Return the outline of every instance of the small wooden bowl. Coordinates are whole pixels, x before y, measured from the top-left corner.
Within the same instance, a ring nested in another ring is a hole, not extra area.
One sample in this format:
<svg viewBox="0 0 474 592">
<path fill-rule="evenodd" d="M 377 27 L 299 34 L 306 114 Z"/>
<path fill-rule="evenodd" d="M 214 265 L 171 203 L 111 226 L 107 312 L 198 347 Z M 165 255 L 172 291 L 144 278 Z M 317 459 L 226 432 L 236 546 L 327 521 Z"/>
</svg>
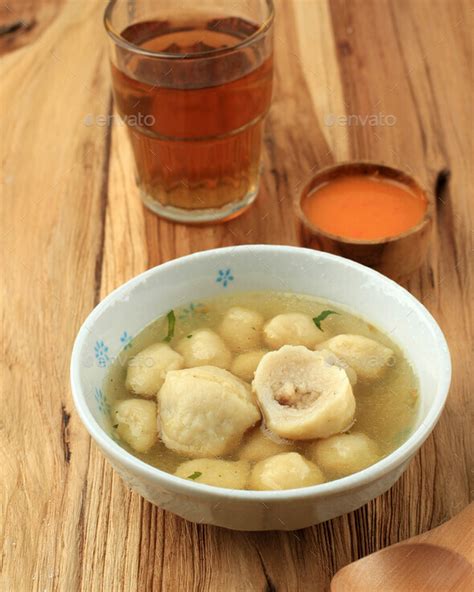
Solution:
<svg viewBox="0 0 474 592">
<path fill-rule="evenodd" d="M 412 176 L 400 170 L 381 164 L 363 161 L 342 163 L 321 169 L 304 188 L 296 204 L 297 212 L 302 224 L 304 246 L 333 253 L 353 260 L 373 268 L 395 280 L 410 274 L 422 265 L 426 257 L 432 233 L 434 204 L 429 195 Z M 374 240 L 352 239 L 327 232 L 316 226 L 308 219 L 302 208 L 302 201 L 320 185 L 329 181 L 349 175 L 366 175 L 383 177 L 405 185 L 412 191 L 423 195 L 428 202 L 423 218 L 417 225 L 398 235 Z"/>
</svg>

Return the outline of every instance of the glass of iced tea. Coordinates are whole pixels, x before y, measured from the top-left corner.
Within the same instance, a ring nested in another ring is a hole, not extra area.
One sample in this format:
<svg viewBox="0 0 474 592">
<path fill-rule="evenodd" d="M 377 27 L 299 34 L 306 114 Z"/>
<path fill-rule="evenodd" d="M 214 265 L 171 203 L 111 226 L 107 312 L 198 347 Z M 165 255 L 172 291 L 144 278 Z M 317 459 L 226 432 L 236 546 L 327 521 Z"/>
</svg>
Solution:
<svg viewBox="0 0 474 592">
<path fill-rule="evenodd" d="M 264 119 L 270 107 L 272 91 L 272 54 L 273 2 L 267 0 L 112 0 L 105 11 L 105 26 L 110 38 L 112 75 L 115 103 L 121 117 L 127 126 L 135 158 L 137 181 L 145 204 L 162 217 L 181 222 L 196 223 L 230 219 L 240 214 L 252 203 L 258 192 Z"/>
</svg>

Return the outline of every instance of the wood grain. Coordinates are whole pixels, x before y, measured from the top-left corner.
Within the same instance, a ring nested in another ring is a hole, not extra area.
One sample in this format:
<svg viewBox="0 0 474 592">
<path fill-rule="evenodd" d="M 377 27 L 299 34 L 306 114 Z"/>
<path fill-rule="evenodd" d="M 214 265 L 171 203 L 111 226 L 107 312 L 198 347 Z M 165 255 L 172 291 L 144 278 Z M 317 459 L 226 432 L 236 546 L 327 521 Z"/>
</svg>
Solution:
<svg viewBox="0 0 474 592">
<path fill-rule="evenodd" d="M 41 35 L 44 30 L 49 26 L 59 12 L 59 8 L 64 0 L 43 0 L 39 2 L 36 0 L 23 0 L 19 1 L 7 1 L 0 4 L 0 55 L 14 50 L 25 45 L 30 44 Z"/>
<path fill-rule="evenodd" d="M 0 232 L 2 324 L 0 465 L 2 469 L 1 591 L 86 590 L 327 590 L 332 574 L 351 561 L 440 524 L 469 503 L 472 472 L 470 435 L 472 376 L 473 209 L 472 204 L 472 57 L 471 52 L 472 8 L 468 2 L 441 0 L 290 0 L 277 2 L 275 95 L 266 131 L 262 188 L 256 204 L 240 218 L 223 225 L 193 228 L 167 223 L 142 208 L 134 185 L 131 155 L 121 125 L 98 126 L 96 116 L 113 114 L 100 2 L 11 1 L 7 17 L 1 12 L 1 26 L 12 22 L 11 10 L 44 24 L 40 33 L 2 46 L 0 100 L 2 118 Z M 347 158 L 378 160 L 410 170 L 432 190 L 441 170 L 452 172 L 448 188 L 438 199 L 434 240 L 427 264 L 405 284 L 428 308 L 443 327 L 451 348 L 454 370 L 451 393 L 440 423 L 402 478 L 389 492 L 350 515 L 295 533 L 235 533 L 186 522 L 149 504 L 126 488 L 90 441 L 73 408 L 69 390 L 68 369 L 71 346 L 81 322 L 99 299 L 125 280 L 148 267 L 197 250 L 232 244 L 271 243 L 300 244 L 301 234 L 292 203 L 313 171 L 324 165 Z M 395 116 L 395 125 L 331 124 L 333 116 L 379 114 Z M 20 28 L 7 35 L 22 35 Z"/>
</svg>

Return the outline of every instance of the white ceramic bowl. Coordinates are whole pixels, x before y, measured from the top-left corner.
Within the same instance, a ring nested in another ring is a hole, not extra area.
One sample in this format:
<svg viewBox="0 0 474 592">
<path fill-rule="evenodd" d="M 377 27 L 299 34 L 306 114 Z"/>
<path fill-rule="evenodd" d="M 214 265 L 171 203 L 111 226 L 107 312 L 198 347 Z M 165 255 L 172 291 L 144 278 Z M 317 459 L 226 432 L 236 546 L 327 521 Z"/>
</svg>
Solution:
<svg viewBox="0 0 474 592">
<path fill-rule="evenodd" d="M 71 364 L 71 379 L 74 402 L 85 427 L 122 478 L 136 491 L 151 502 L 188 520 L 241 530 L 285 530 L 298 529 L 324 521 L 356 509 L 387 490 L 394 484 L 434 427 L 445 404 L 451 377 L 450 356 L 444 336 L 434 319 L 412 295 L 395 283 L 378 273 L 357 263 L 329 254 L 296 247 L 253 245 L 225 248 L 201 252 L 166 263 L 137 276 L 107 296 L 92 312 L 81 327 L 74 345 Z M 250 290 L 275 290 L 308 294 L 327 299 L 354 312 L 388 333 L 402 348 L 411 362 L 420 382 L 421 403 L 416 430 L 401 447 L 374 465 L 360 472 L 332 482 L 300 489 L 266 492 L 231 490 L 204 485 L 172 476 L 141 461 L 122 448 L 106 426 L 105 418 L 108 411 L 102 388 L 107 368 L 129 339 L 138 333 L 150 322 L 173 308 L 225 293 Z"/>
</svg>

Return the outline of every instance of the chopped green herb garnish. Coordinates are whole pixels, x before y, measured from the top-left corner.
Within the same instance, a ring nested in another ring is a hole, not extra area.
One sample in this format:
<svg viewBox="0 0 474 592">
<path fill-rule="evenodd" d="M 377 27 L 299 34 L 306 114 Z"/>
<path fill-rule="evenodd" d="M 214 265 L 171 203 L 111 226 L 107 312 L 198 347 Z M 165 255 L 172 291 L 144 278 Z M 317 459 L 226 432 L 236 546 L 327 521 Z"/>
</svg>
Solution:
<svg viewBox="0 0 474 592">
<path fill-rule="evenodd" d="M 190 334 L 188 335 L 187 336 L 188 339 L 192 338 L 192 334 Z"/>
<path fill-rule="evenodd" d="M 164 339 L 165 342 L 170 342 L 174 335 L 174 334 L 176 319 L 173 309 L 167 314 L 168 326 L 168 331 L 167 335 Z"/>
<path fill-rule="evenodd" d="M 194 480 L 198 478 L 202 475 L 202 472 L 196 471 L 195 472 L 186 478 Z"/>
<path fill-rule="evenodd" d="M 331 310 L 323 310 L 318 316 L 313 318 L 313 321 L 319 330 L 324 331 L 321 327 L 321 322 L 323 321 L 329 316 L 333 314 L 340 314 L 336 312 Z"/>
<path fill-rule="evenodd" d="M 113 427 L 114 429 L 118 428 L 118 424 L 114 424 Z"/>
</svg>

